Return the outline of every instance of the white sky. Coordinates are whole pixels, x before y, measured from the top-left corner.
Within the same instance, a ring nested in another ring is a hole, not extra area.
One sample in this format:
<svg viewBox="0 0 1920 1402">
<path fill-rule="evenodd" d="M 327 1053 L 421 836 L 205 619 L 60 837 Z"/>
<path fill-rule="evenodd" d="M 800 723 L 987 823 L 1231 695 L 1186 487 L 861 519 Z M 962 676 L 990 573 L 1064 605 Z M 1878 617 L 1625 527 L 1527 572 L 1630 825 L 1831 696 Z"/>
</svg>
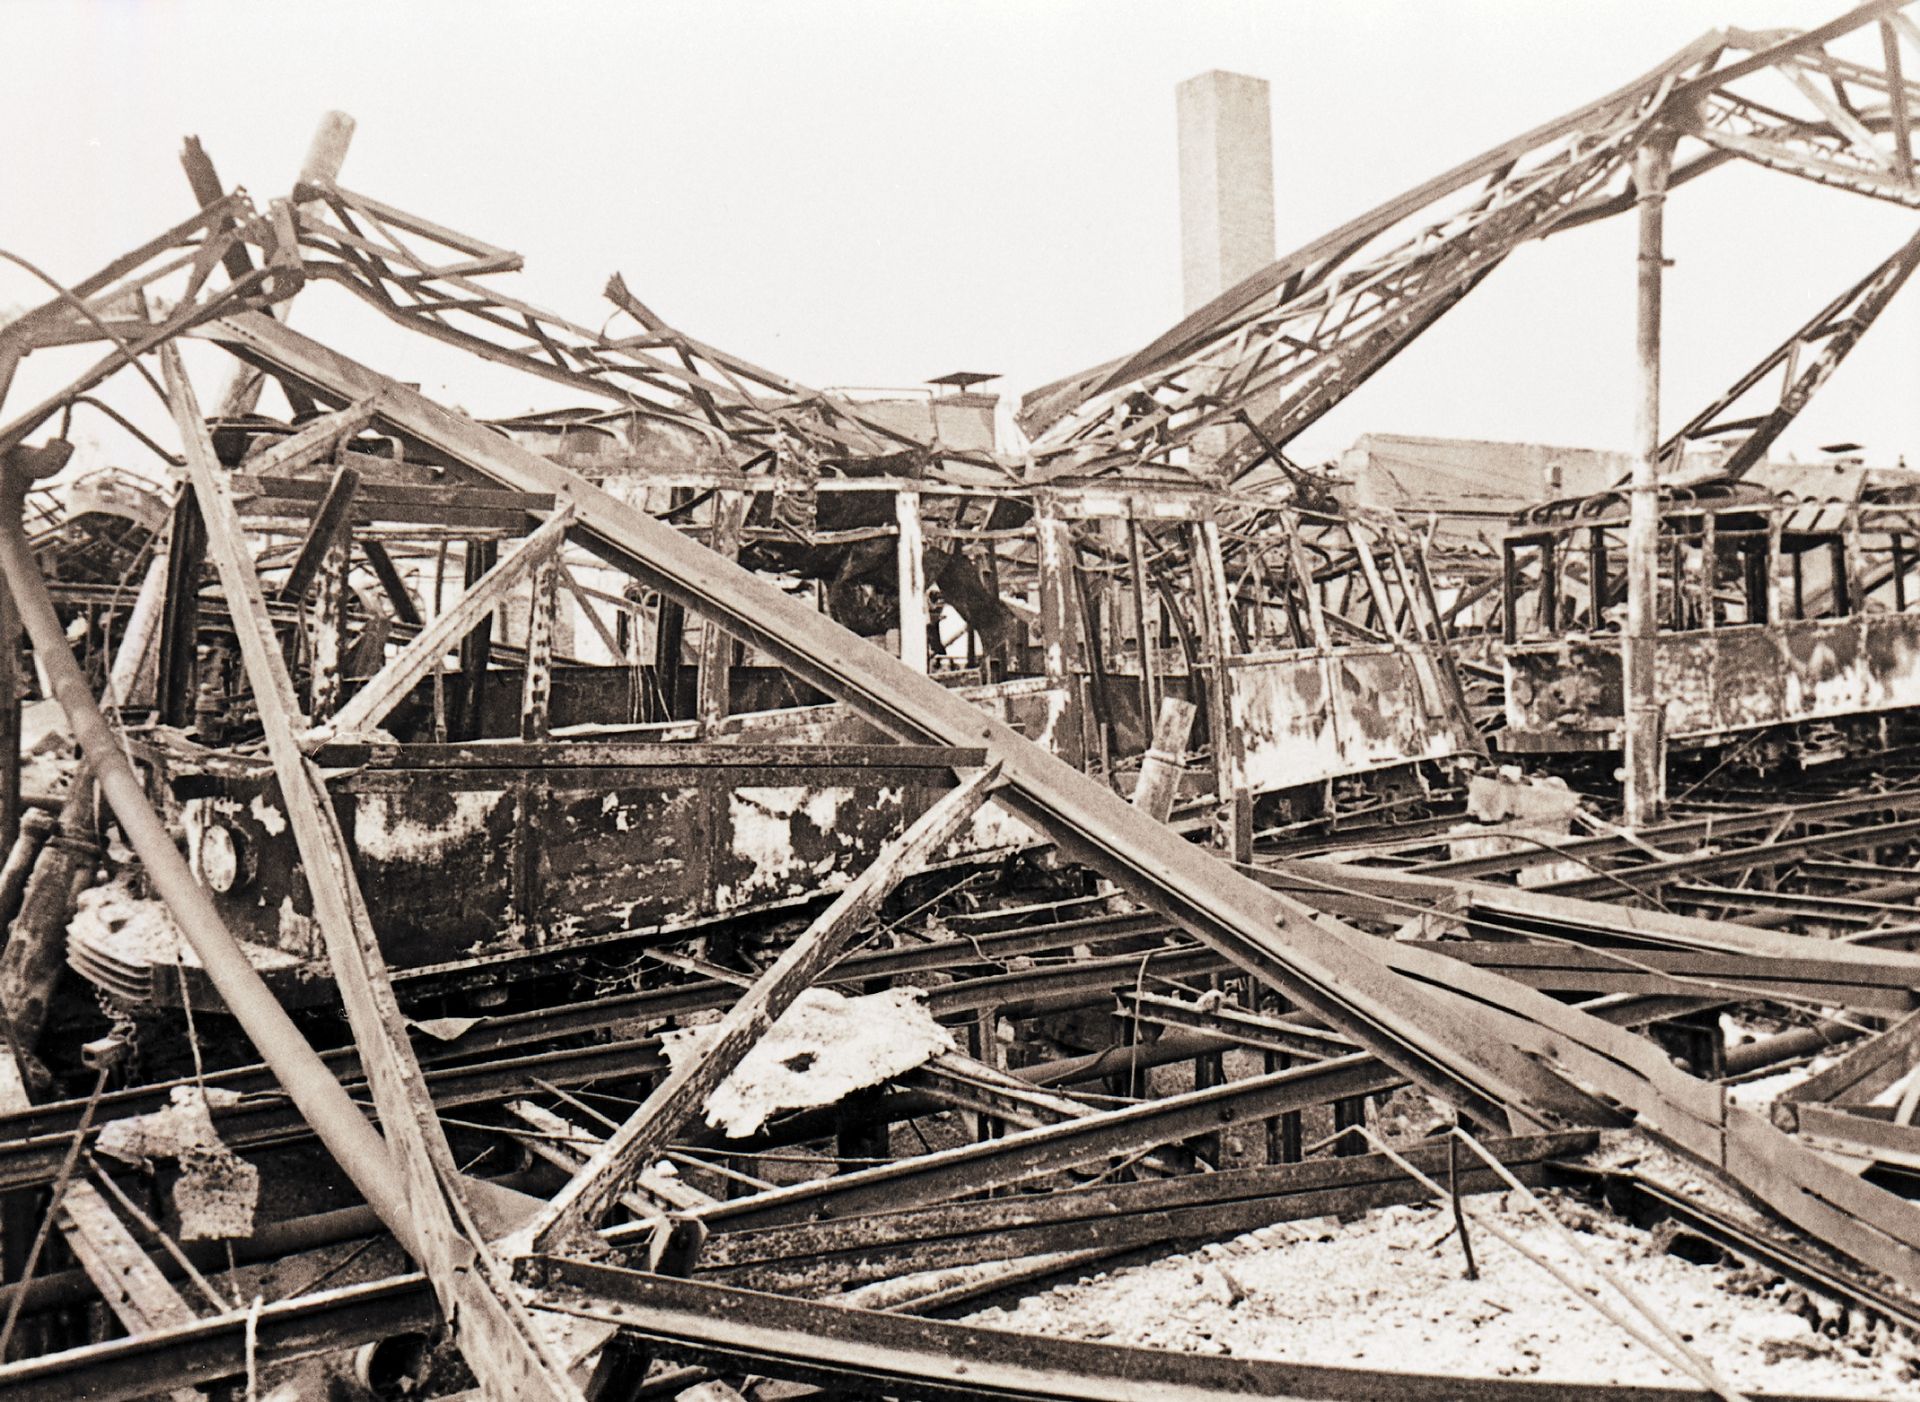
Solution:
<svg viewBox="0 0 1920 1402">
<path fill-rule="evenodd" d="M 246 184 L 260 201 L 286 191 L 321 111 L 341 107 L 361 123 L 341 183 L 525 254 L 519 294 L 593 326 L 607 315 L 599 287 L 616 268 L 656 311 L 697 336 L 814 385 L 909 385 L 954 368 L 1002 371 L 1018 391 L 1137 347 L 1180 315 L 1173 86 L 1215 66 L 1261 75 L 1273 82 L 1279 249 L 1283 251 L 1468 156 L 1629 80 L 1715 25 L 1810 27 L 1840 12 L 1844 0 L 1296 0 L 1292 3 L 844 0 L 780 4 L 307 4 L 9 0 L 0 9 L 10 71 L 0 90 L 0 244 L 74 280 L 190 212 L 176 153 L 184 133 L 200 135 L 227 185 Z M 1300 443 L 1303 458 L 1329 457 L 1364 431 L 1421 432 L 1625 448 L 1631 435 L 1632 225 L 1619 220 L 1524 250 L 1418 345 Z M 1667 423 L 1676 425 L 1822 302 L 1890 252 L 1912 229 L 1915 213 L 1742 166 L 1678 190 L 1669 217 Z M 1920 288 L 1908 289 L 1786 442 L 1794 448 L 1854 438 L 1881 460 L 1920 455 Z M 493 414 L 551 401 L 544 389 L 490 398 L 495 381 L 446 383 L 449 362 L 308 291 L 295 322 L 386 370 Z M 0 268 L 0 307 L 42 297 Z"/>
</svg>

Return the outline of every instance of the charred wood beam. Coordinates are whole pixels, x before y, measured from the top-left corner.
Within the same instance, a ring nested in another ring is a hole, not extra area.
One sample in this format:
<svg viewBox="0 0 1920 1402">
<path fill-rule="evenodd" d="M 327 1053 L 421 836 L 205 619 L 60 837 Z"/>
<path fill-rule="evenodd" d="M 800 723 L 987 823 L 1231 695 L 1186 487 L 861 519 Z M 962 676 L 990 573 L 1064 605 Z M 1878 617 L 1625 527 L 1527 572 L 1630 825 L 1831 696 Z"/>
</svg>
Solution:
<svg viewBox="0 0 1920 1402">
<path fill-rule="evenodd" d="M 408 590 L 383 543 L 376 539 L 368 538 L 361 541 L 361 548 L 394 611 L 395 617 L 402 623 L 417 627 L 423 623 L 417 604 Z"/>
<path fill-rule="evenodd" d="M 343 466 L 336 470 L 319 505 L 279 594 L 281 600 L 299 603 L 304 601 L 330 554 L 339 543 L 342 533 L 350 529 L 352 504 L 360 482 L 359 474 L 351 468 Z"/>
<path fill-rule="evenodd" d="M 381 398 L 377 393 L 362 398 L 342 409 L 318 417 L 242 464 L 246 473 L 255 478 L 269 478 L 282 473 L 290 474 L 336 452 L 342 442 L 356 434 L 376 417 Z"/>
<path fill-rule="evenodd" d="M 183 489 L 172 515 L 164 612 L 161 628 L 157 707 L 160 724 L 183 729 L 193 724 L 200 605 L 199 593 L 206 546 L 205 530 L 190 486 Z"/>
<path fill-rule="evenodd" d="M 447 731 L 449 739 L 471 740 L 479 738 L 488 670 L 491 662 L 495 611 L 490 608 L 482 611 L 471 627 L 463 630 L 459 646 L 459 671 L 463 681 L 462 696 L 457 712 L 448 718 Z M 475 589 L 498 564 L 498 543 L 492 540 L 469 539 L 463 552 L 463 573 L 466 590 Z M 436 663 L 433 674 L 439 675 Z"/>
</svg>

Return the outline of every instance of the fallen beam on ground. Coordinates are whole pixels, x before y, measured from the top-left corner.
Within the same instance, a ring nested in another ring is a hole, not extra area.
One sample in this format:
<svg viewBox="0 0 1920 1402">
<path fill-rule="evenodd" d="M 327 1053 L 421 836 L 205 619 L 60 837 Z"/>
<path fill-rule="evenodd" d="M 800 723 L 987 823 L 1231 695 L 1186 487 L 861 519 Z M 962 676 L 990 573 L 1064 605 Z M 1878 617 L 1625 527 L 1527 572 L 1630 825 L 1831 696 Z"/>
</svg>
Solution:
<svg viewBox="0 0 1920 1402">
<path fill-rule="evenodd" d="M 129 1334 L 196 1323 L 199 1317 L 136 1241 L 92 1183 L 72 1182 L 59 1202 L 61 1228 L 71 1250 L 111 1311 Z M 167 1393 L 178 1402 L 193 1402 L 202 1394 L 191 1388 L 175 1388 Z"/>
<path fill-rule="evenodd" d="M 786 1293 L 815 1294 L 835 1286 L 967 1263 L 1095 1246 L 1114 1252 L 1185 1241 L 1217 1240 L 1277 1222 L 1427 1200 L 1424 1188 L 1378 1154 L 1085 1187 L 713 1235 L 707 1240 L 697 1278 Z M 1487 1147 L 1534 1185 L 1545 1181 L 1545 1160 L 1583 1153 L 1598 1141 L 1590 1132 L 1493 1140 Z M 1428 1173 L 1445 1174 L 1448 1150 L 1435 1145 L 1408 1148 L 1404 1155 Z M 1484 1192 L 1499 1186 L 1491 1171 L 1478 1167 L 1461 1178 L 1462 1192 Z"/>
<path fill-rule="evenodd" d="M 618 1324 L 673 1356 L 739 1372 L 850 1389 L 858 1393 L 933 1399 L 1046 1399 L 1050 1402 L 1220 1402 L 1224 1399 L 1296 1397 L 1360 1402 L 1452 1402 L 1468 1391 L 1479 1402 L 1695 1402 L 1698 1388 L 1555 1382 L 1345 1368 L 1124 1347 L 924 1319 L 719 1287 L 557 1257 L 540 1257 L 524 1263 L 548 1307 L 595 1321 Z M 1754 1394 L 1784 1402 L 1783 1394 Z"/>
<path fill-rule="evenodd" d="M 1132 1155 L 1231 1126 L 1338 1099 L 1389 1090 L 1404 1079 L 1369 1055 L 1358 1054 L 1304 1067 L 1270 1073 L 980 1142 L 719 1203 L 695 1213 L 714 1232 L 899 1209 L 1027 1181 L 1058 1171 Z M 610 1236 L 619 1241 L 625 1228 L 613 1228 Z"/>
<path fill-rule="evenodd" d="M 210 1319 L 148 1331 L 135 1336 L 39 1356 L 0 1367 L 0 1393 L 11 1402 L 111 1402 L 149 1398 L 156 1392 L 247 1376 L 250 1358 L 259 1366 L 277 1365 L 403 1334 L 430 1330 L 440 1316 L 424 1274 L 412 1274 L 361 1286 L 353 1286 L 266 1304 L 256 1314 L 241 1309 Z"/>
<path fill-rule="evenodd" d="M 547 1398 L 561 1402 L 581 1395 L 526 1313 L 471 1217 L 454 1163 L 405 1031 L 338 819 L 317 769 L 299 749 L 300 715 L 251 555 L 177 349 L 170 343 L 161 354 L 169 398 L 207 535 L 208 552 L 218 571 L 285 806 L 301 855 L 312 906 L 366 1071 L 411 1230 L 400 1239 L 429 1275 L 466 1359 L 489 1399 Z"/>
<path fill-rule="evenodd" d="M 382 421 L 514 490 L 550 492 L 577 511 L 579 543 L 737 635 L 903 740 L 980 746 L 1006 767 L 1005 805 L 1046 832 L 1069 858 L 1087 863 L 1471 1117 L 1492 1126 L 1521 1121 L 1614 1124 L 1619 1116 L 1580 1084 L 1625 1104 L 1650 1128 L 1723 1168 L 1783 1215 L 1850 1255 L 1910 1283 L 1920 1281 L 1920 1208 L 1838 1171 L 1752 1115 L 1727 1108 L 1721 1091 L 1675 1071 L 1650 1044 L 1514 983 L 1409 944 L 1378 941 L 1259 886 L 1131 807 L 1111 790 L 797 601 L 576 475 L 258 313 L 222 318 L 208 333 L 244 358 L 262 362 L 342 404 L 387 390 Z"/>
</svg>

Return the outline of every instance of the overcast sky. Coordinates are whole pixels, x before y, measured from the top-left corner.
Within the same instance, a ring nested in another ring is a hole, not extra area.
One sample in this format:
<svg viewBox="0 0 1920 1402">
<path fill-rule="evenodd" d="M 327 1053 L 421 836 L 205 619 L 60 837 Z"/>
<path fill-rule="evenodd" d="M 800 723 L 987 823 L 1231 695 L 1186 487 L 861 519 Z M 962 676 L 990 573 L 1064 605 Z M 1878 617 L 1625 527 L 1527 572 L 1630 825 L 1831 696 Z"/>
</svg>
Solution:
<svg viewBox="0 0 1920 1402">
<path fill-rule="evenodd" d="M 6 0 L 0 18 L 11 62 L 0 92 L 0 243 L 73 280 L 189 212 L 176 152 L 184 133 L 199 134 L 228 185 L 245 184 L 260 201 L 287 190 L 320 113 L 340 107 L 361 123 L 341 183 L 525 254 L 519 295 L 595 326 L 607 315 L 599 288 L 616 268 L 655 310 L 693 334 L 814 385 L 910 385 L 952 369 L 999 371 L 1019 391 L 1139 346 L 1181 315 L 1173 86 L 1209 67 L 1253 73 L 1273 82 L 1278 240 L 1282 252 L 1455 162 L 1625 82 L 1714 26 L 1811 26 L 1841 11 L 1840 0 L 1322 0 L 1318 3 L 1069 3 L 1051 0 L 646 4 L 307 4 Z M 1418 432 L 1624 448 L 1632 430 L 1632 226 L 1619 220 L 1524 250 L 1421 342 L 1300 443 L 1303 458 L 1329 457 L 1364 431 Z M 1912 229 L 1915 213 L 1743 167 L 1677 191 L 1671 211 L 1667 420 L 1677 424 L 1813 309 L 1890 252 Z M 1879 460 L 1920 455 L 1920 289 L 1909 288 L 1790 438 L 1792 447 L 1856 438 Z M 307 292 L 295 322 L 392 372 L 490 413 L 513 413 L 549 396 L 449 381 L 448 363 Z M 0 273 L 0 306 L 41 300 L 8 270 Z"/>
</svg>

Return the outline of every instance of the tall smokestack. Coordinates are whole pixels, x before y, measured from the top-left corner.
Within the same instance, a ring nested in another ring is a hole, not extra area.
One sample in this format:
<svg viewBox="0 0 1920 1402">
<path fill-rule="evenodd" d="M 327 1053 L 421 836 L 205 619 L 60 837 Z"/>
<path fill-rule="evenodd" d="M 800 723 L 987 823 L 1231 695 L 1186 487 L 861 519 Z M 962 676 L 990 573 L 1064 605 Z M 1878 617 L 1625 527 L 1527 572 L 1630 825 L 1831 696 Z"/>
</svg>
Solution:
<svg viewBox="0 0 1920 1402">
<path fill-rule="evenodd" d="M 1268 82 L 1255 77 L 1216 70 L 1186 80 L 1177 86 L 1184 307 L 1189 313 L 1275 259 L 1273 172 Z"/>
</svg>

